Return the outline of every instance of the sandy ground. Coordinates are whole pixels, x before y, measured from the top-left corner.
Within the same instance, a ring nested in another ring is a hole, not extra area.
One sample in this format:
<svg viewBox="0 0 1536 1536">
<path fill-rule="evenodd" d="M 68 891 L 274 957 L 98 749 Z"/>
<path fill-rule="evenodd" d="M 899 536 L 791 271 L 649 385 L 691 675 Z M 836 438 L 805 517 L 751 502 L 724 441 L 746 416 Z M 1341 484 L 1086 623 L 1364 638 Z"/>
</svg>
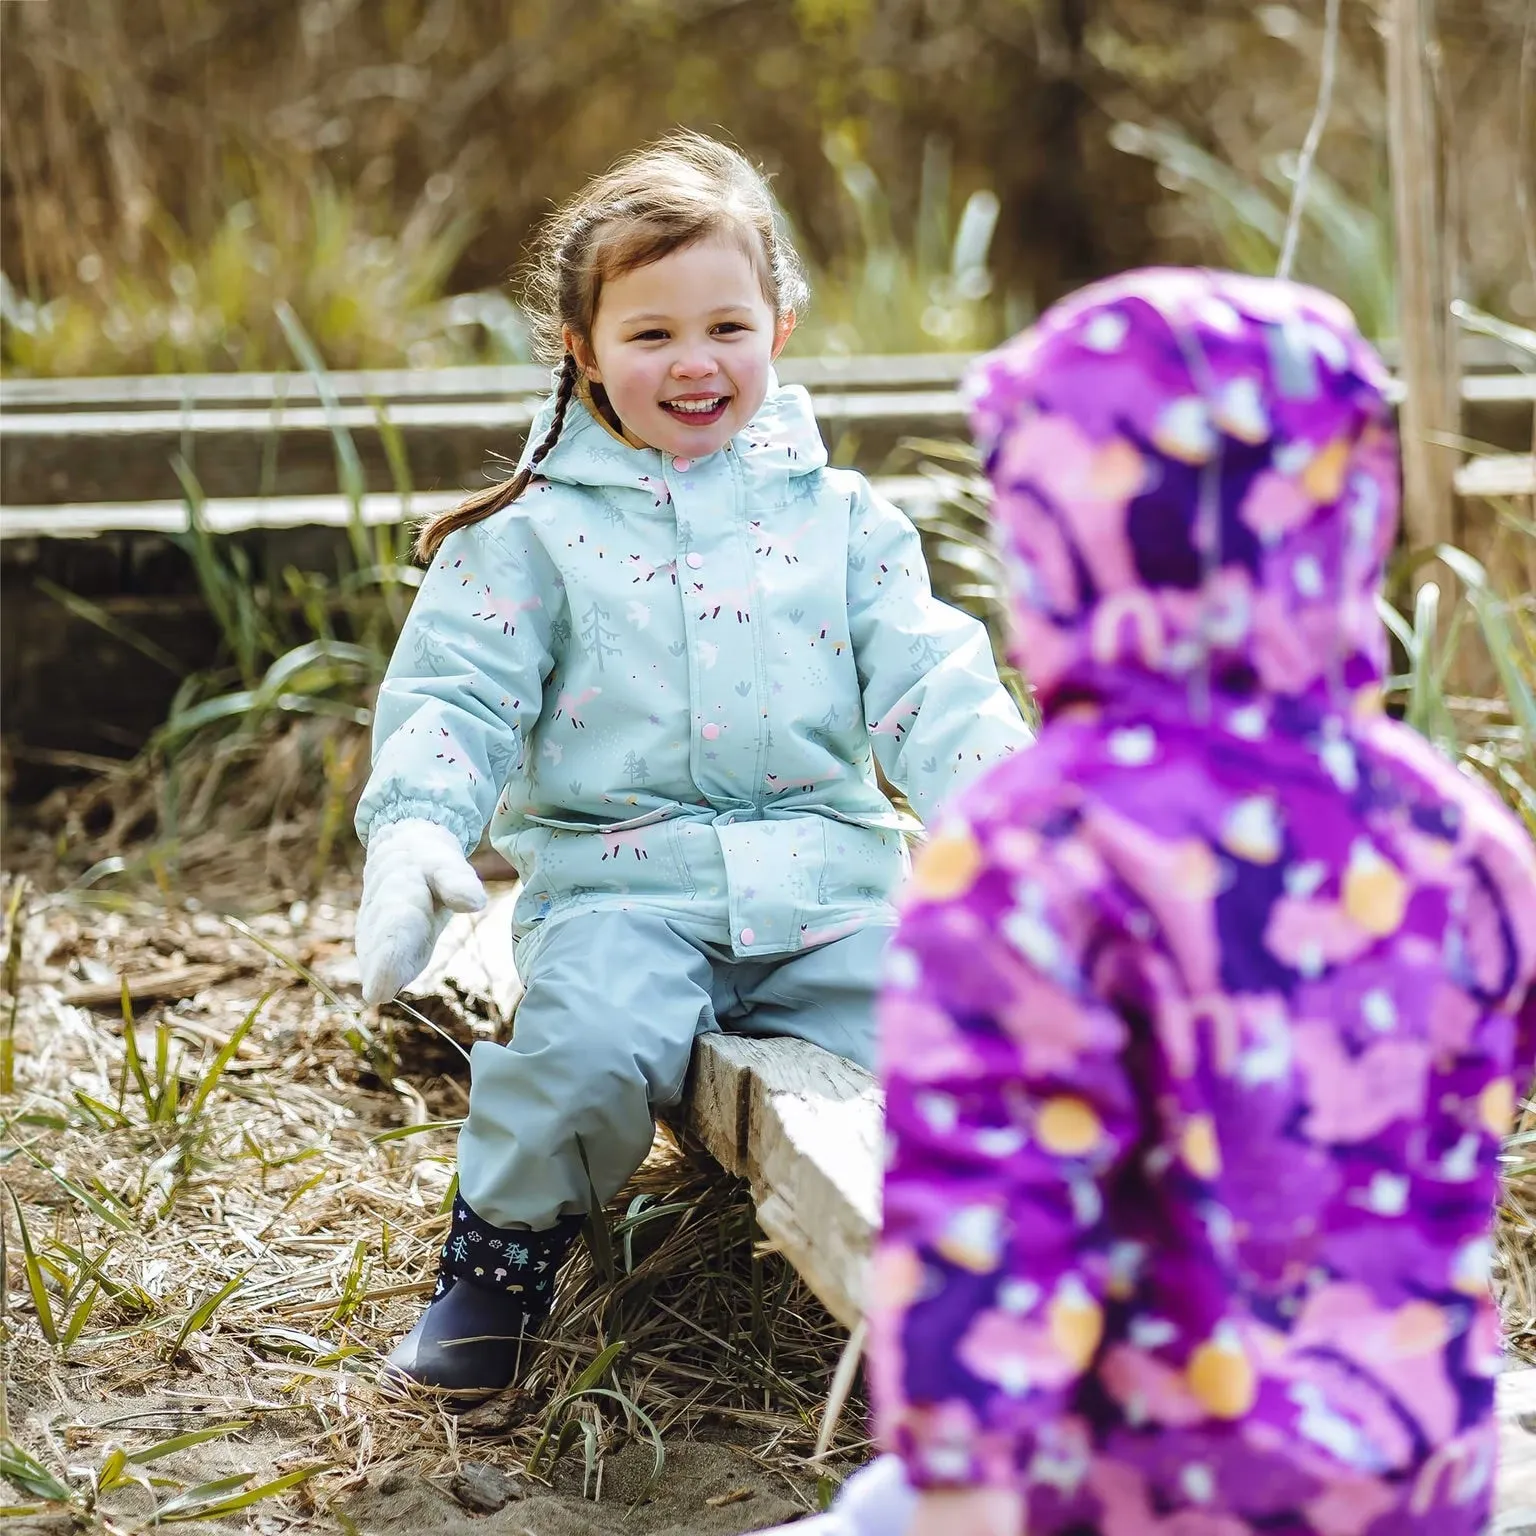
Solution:
<svg viewBox="0 0 1536 1536">
<path fill-rule="evenodd" d="M 24 898 L 14 1095 L 0 1102 L 0 1199 L 8 1243 L 4 1405 L 10 1436 L 70 1490 L 70 1505 L 27 1497 L 24 1483 L 0 1481 L 0 1525 L 8 1532 L 133 1531 L 190 1490 L 230 1479 L 225 1498 L 312 1468 L 313 1476 L 245 1508 L 182 1524 L 201 1533 L 331 1531 L 400 1536 L 474 1530 L 518 1536 L 737 1536 L 804 1515 L 866 1451 L 857 1406 L 846 1418 L 831 1467 L 807 1466 L 843 1336 L 781 1259 L 756 1247 L 745 1193 L 704 1159 L 682 1157 L 666 1142 L 608 1214 L 611 1225 L 643 1203 L 668 1215 L 639 1230 L 612 1286 L 583 1252 L 563 1288 L 548 1352 L 523 1391 L 458 1420 L 422 1396 L 402 1399 L 379 1389 L 377 1362 L 420 1309 L 446 1219 L 455 1121 L 467 1102 L 459 1046 L 496 1034 L 517 991 L 502 955 L 445 944 L 419 1004 L 453 1040 L 404 1016 L 376 1018 L 356 1009 L 348 892 L 238 919 L 184 901 L 33 893 Z M 666 1459 L 653 1484 L 654 1446 L 634 1411 L 607 1398 L 566 1399 L 578 1372 L 618 1339 L 625 1345 L 598 1381 L 657 1425 Z M 156 1445 L 220 1423 L 235 1429 L 149 1460 Z M 135 992 L 131 1033 L 114 998 L 125 975 Z M 198 1309 L 230 1283 L 232 1292 L 203 1318 Z M 210 1063 L 239 1034 L 216 1078 Z M 529 1460 L 549 1432 L 536 1475 Z M 41 1313 L 28 1274 L 45 1292 Z"/>
<path fill-rule="evenodd" d="M 868 1450 L 855 1404 L 827 1468 L 809 1462 L 842 1336 L 780 1259 L 754 1249 L 749 1209 L 711 1166 L 659 1154 L 609 1212 L 618 1221 L 640 1200 L 689 1212 L 654 1222 L 655 1252 L 640 1241 L 611 1286 L 583 1259 L 563 1290 L 548 1357 L 524 1390 L 462 1419 L 378 1389 L 377 1360 L 413 1319 L 427 1286 L 452 1169 L 452 1122 L 466 1102 L 458 1047 L 406 1017 L 372 1019 L 355 1010 L 348 891 L 239 921 L 182 901 L 35 895 L 25 898 L 16 1030 L 16 1092 L 0 1103 L 1 1208 L 8 1241 L 3 1406 L 10 1435 L 70 1490 L 68 1507 L 0 1487 L 0 1524 L 9 1535 L 136 1531 L 190 1490 L 227 1480 L 226 1498 L 293 1474 L 313 1475 L 248 1507 L 181 1525 L 205 1533 L 331 1531 L 357 1536 L 738 1536 L 804 1515 Z M 446 942 L 421 1003 L 459 1044 L 497 1033 L 517 991 L 490 925 L 490 949 Z M 1536 1373 L 1511 1373 L 1502 1385 L 1500 1517 L 1492 1536 L 1536 1536 Z M 634 1414 L 608 1399 L 566 1399 L 576 1374 L 618 1339 L 625 1346 L 599 1381 L 648 1414 L 662 1435 L 664 1467 Z M 123 975 L 134 985 L 138 1082 L 116 993 Z M 236 1428 L 150 1460 L 167 1440 L 220 1424 Z M 239 1033 L 222 1074 L 210 1081 L 210 1061 Z M 386 1083 L 376 1070 L 386 1046 L 399 1074 Z M 232 1281 L 235 1289 L 205 1317 L 198 1309 Z M 30 1288 L 34 1275 L 43 1289 L 49 1328 Z M 567 1425 L 561 1455 L 546 1454 Z"/>
</svg>

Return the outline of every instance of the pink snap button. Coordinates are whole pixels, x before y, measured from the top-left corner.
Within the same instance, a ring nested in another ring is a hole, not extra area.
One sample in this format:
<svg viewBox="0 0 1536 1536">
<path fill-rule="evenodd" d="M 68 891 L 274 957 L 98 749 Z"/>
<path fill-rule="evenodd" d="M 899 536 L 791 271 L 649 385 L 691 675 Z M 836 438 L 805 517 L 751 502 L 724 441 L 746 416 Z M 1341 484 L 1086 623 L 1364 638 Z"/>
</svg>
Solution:
<svg viewBox="0 0 1536 1536">
<path fill-rule="evenodd" d="M 680 472 L 686 472 L 691 468 L 692 460 L 682 456 L 676 456 L 672 462 L 674 469 Z"/>
<path fill-rule="evenodd" d="M 709 722 L 702 727 L 701 734 L 705 740 L 714 741 L 721 735 L 721 728 L 716 722 Z"/>
<path fill-rule="evenodd" d="M 702 567 L 704 561 L 702 556 L 696 552 L 691 552 L 686 557 L 686 563 L 689 568 L 697 570 Z"/>
<path fill-rule="evenodd" d="M 741 930 L 740 935 L 740 940 L 742 944 L 749 946 L 753 944 L 755 940 L 755 934 L 753 929 L 749 927 Z"/>
</svg>

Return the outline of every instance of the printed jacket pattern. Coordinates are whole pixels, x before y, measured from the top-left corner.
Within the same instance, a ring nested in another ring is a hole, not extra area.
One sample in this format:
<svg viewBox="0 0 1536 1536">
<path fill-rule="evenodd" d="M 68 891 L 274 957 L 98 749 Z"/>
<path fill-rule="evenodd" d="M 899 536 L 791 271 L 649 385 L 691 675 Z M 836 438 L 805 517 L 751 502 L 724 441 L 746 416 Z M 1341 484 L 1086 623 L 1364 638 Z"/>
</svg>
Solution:
<svg viewBox="0 0 1536 1536">
<path fill-rule="evenodd" d="M 856 472 L 830 469 L 807 393 L 775 383 L 753 422 L 719 452 L 694 462 L 627 445 L 575 400 L 560 439 L 517 504 L 446 539 L 423 581 L 377 701 L 374 768 L 357 813 L 359 835 L 400 817 L 425 816 L 450 828 L 469 851 L 489 820 L 492 842 L 523 877 L 516 926 L 532 943 L 542 922 L 614 904 L 663 913 L 741 955 L 790 952 L 893 917 L 891 894 L 905 872 L 910 817 L 900 816 L 877 782 L 875 763 L 921 815 L 1030 739 L 998 676 L 983 626 L 933 597 L 916 529 Z M 547 402 L 528 439 L 541 442 L 553 409 Z"/>
<path fill-rule="evenodd" d="M 1029 1536 L 1477 1536 L 1491 1512 L 1500 1327 L 1489 1281 L 1499 1145 L 1531 1076 L 1536 1035 L 1536 865 L 1528 837 L 1495 798 L 1379 707 L 1386 648 L 1374 601 L 1395 528 L 1398 471 L 1384 369 L 1337 301 L 1293 285 L 1193 271 L 1134 274 L 1080 294 L 978 369 L 972 393 L 1018 599 L 1017 644 L 1041 693 L 1045 722 L 1036 747 L 974 785 L 922 854 L 895 947 L 883 1021 L 891 1160 L 875 1279 L 874 1376 L 883 1434 L 919 1485 L 1015 1484 L 1027 1496 Z"/>
</svg>

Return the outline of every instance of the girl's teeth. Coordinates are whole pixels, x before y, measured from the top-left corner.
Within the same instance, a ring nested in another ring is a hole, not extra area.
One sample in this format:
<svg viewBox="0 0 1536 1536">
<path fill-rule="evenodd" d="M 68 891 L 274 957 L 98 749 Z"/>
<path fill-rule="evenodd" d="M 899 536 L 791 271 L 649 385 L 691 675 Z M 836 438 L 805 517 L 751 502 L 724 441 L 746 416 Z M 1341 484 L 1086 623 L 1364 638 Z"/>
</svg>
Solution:
<svg viewBox="0 0 1536 1536">
<path fill-rule="evenodd" d="M 690 414 L 706 414 L 717 408 L 721 403 L 721 399 L 717 397 L 708 401 L 694 402 L 672 401 L 666 403 L 669 409 Z"/>
</svg>

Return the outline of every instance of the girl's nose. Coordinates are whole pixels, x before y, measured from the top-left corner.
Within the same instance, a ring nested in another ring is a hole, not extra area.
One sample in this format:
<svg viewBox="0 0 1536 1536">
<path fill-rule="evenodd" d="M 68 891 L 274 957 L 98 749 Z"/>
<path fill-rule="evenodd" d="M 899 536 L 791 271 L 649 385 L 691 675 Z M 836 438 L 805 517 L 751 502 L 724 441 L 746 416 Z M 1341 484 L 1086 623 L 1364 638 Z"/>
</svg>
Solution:
<svg viewBox="0 0 1536 1536">
<path fill-rule="evenodd" d="M 710 377 L 717 371 L 714 358 L 707 350 L 692 349 L 679 356 L 672 366 L 671 371 L 674 377 L 680 380 L 693 380 Z"/>
</svg>

